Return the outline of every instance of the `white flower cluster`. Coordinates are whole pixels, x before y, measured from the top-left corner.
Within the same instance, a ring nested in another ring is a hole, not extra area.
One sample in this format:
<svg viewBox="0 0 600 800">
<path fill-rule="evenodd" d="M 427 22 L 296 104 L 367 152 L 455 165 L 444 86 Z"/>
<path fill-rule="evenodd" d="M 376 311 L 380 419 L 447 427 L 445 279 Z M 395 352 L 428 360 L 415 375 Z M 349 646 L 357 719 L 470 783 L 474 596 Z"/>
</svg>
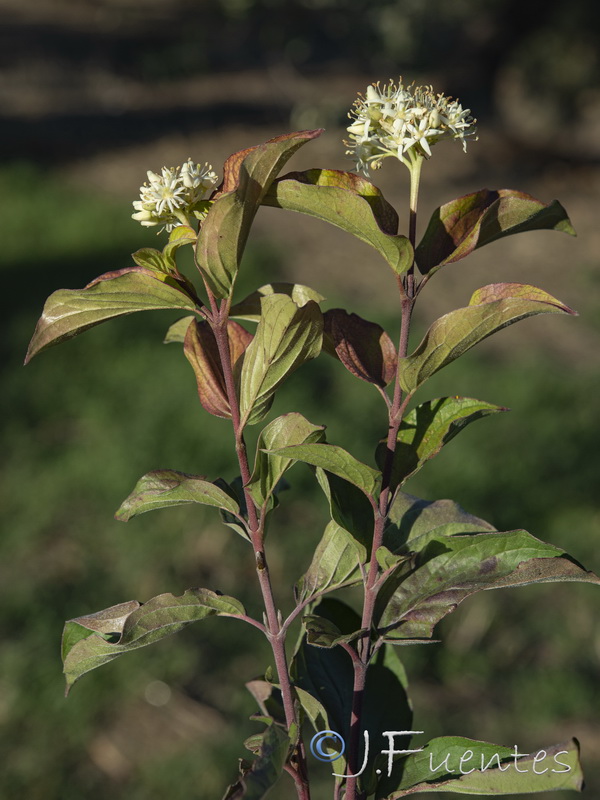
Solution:
<svg viewBox="0 0 600 800">
<path fill-rule="evenodd" d="M 160 176 L 152 171 L 147 172 L 148 180 L 140 189 L 140 200 L 134 201 L 133 205 L 136 212 L 131 216 L 145 226 L 163 225 L 169 233 L 176 226 L 189 223 L 188 215 L 201 219 L 206 213 L 196 207 L 209 189 L 216 185 L 218 177 L 209 164 L 202 166 L 188 159 L 182 166 L 168 168 L 163 166 Z"/>
<path fill-rule="evenodd" d="M 416 155 L 431 157 L 431 146 L 445 137 L 461 140 L 466 152 L 466 138 L 476 135 L 475 120 L 470 114 L 470 109 L 465 109 L 456 101 L 441 94 L 434 94 L 432 87 L 404 87 L 400 78 L 398 85 L 391 82 L 382 88 L 379 83 L 367 87 L 366 97 L 359 95 L 348 115 L 354 122 L 347 128 L 351 140 L 344 143 L 350 148 L 347 153 L 355 157 L 358 169 L 367 172 L 369 166 L 378 169 L 384 157 L 393 156 L 409 165 L 411 156 Z"/>
</svg>

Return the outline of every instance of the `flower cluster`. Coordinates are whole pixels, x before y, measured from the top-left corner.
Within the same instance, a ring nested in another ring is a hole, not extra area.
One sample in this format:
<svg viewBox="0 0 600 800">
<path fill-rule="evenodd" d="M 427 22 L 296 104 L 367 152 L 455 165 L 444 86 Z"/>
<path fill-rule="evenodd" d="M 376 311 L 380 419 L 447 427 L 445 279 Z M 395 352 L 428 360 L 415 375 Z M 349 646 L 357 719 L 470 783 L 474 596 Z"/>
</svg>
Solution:
<svg viewBox="0 0 600 800">
<path fill-rule="evenodd" d="M 163 166 L 160 175 L 151 171 L 147 172 L 148 180 L 140 189 L 140 200 L 134 201 L 133 205 L 136 212 L 131 216 L 145 226 L 161 225 L 168 231 L 179 225 L 190 225 L 190 216 L 202 219 L 206 213 L 202 208 L 202 201 L 207 191 L 217 184 L 218 177 L 209 164 L 202 166 L 188 159 L 182 166 L 168 168 Z"/>
<path fill-rule="evenodd" d="M 347 128 L 351 140 L 344 143 L 350 148 L 347 153 L 355 157 L 358 169 L 367 172 L 369 166 L 377 169 L 385 157 L 394 156 L 409 166 L 415 156 L 431 157 L 431 146 L 445 137 L 461 140 L 466 152 L 466 138 L 476 135 L 475 122 L 468 109 L 463 109 L 458 102 L 441 94 L 435 94 L 432 87 L 404 87 L 400 78 L 398 85 L 391 82 L 382 88 L 379 83 L 367 87 L 366 97 L 359 95 L 348 116 L 355 121 Z"/>
</svg>

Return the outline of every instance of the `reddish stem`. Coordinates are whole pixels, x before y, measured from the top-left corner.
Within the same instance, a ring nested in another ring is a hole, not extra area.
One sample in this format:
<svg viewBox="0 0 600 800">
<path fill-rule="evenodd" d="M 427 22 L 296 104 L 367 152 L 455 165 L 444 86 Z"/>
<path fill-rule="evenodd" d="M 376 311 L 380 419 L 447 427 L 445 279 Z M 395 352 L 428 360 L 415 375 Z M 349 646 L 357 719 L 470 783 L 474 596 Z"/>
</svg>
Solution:
<svg viewBox="0 0 600 800">
<path fill-rule="evenodd" d="M 374 650 L 370 636 L 378 591 L 380 587 L 378 582 L 379 568 L 376 554 L 383 541 L 386 520 L 393 497 L 391 491 L 391 478 L 398 433 L 404 412 L 411 395 L 403 396 L 398 367 L 396 371 L 393 400 L 389 409 L 389 424 L 385 460 L 382 472 L 382 487 L 376 512 L 370 561 L 365 587 L 361 627 L 368 633 L 357 645 L 357 658 L 353 659 L 354 677 L 348 756 L 349 775 L 355 775 L 359 769 L 359 756 L 362 713 L 368 665 Z M 414 261 L 403 279 L 397 278 L 401 303 L 401 326 L 398 350 L 398 361 L 407 356 L 411 318 L 417 291 L 414 273 Z M 421 160 L 411 168 L 411 191 L 409 215 L 409 240 L 414 250 L 416 241 L 417 201 Z M 365 800 L 365 792 L 358 792 L 358 777 L 348 777 L 346 784 L 345 800 Z"/>
<path fill-rule="evenodd" d="M 243 485 L 248 517 L 248 532 L 254 549 L 257 574 L 265 608 L 266 618 L 266 634 L 271 644 L 280 686 L 288 731 L 297 720 L 285 648 L 285 630 L 281 630 L 280 619 L 274 598 L 264 546 L 264 517 L 259 514 L 248 486 L 251 475 L 241 422 L 240 411 L 234 380 L 229 343 L 228 330 L 229 302 L 225 299 L 218 307 L 214 294 L 207 288 L 212 313 L 210 321 L 217 345 L 232 417 L 236 452 Z M 286 770 L 293 775 L 299 800 L 311 800 L 306 772 L 306 765 L 303 748 L 299 746 L 298 755 L 298 768 Z"/>
</svg>

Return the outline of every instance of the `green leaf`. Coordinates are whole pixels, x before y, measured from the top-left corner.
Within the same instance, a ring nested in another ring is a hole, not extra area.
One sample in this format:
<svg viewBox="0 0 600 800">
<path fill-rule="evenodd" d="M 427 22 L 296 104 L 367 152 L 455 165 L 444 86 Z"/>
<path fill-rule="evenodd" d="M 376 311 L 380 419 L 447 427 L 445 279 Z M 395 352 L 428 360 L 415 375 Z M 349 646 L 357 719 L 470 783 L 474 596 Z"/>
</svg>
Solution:
<svg viewBox="0 0 600 800">
<path fill-rule="evenodd" d="M 187 328 L 184 343 L 184 353 L 195 373 L 199 398 L 202 405 L 210 414 L 223 418 L 231 418 L 231 410 L 217 342 L 209 323 L 205 321 L 195 321 Z M 231 361 L 233 368 L 241 358 L 254 337 L 240 325 L 233 321 L 228 321 L 227 329 Z"/>
<path fill-rule="evenodd" d="M 342 643 L 349 643 L 370 633 L 367 629 L 359 629 L 347 634 L 343 634 L 335 624 L 329 620 L 316 614 L 307 614 L 302 619 L 303 624 L 306 631 L 306 639 L 308 644 L 312 646 L 327 648 L 331 648 Z"/>
<path fill-rule="evenodd" d="M 561 549 L 542 542 L 523 530 L 506 532 L 480 533 L 461 535 L 439 535 L 429 541 L 417 556 L 415 567 L 411 574 L 404 578 L 386 605 L 377 623 L 380 632 L 388 638 L 426 638 L 431 636 L 436 624 L 466 598 L 478 591 L 536 583 L 559 581 L 577 581 L 600 584 L 600 579 L 591 572 L 587 572 Z"/>
<path fill-rule="evenodd" d="M 259 678 L 246 682 L 245 686 L 256 701 L 259 707 L 261 714 L 266 718 L 271 718 L 280 724 L 285 725 L 285 711 L 281 692 L 280 688 L 272 683 L 261 678 Z"/>
<path fill-rule="evenodd" d="M 71 338 L 106 320 L 138 311 L 165 309 L 176 309 L 195 310 L 197 301 L 174 277 L 161 274 L 139 267 L 133 267 L 101 275 L 81 290 L 60 290 L 53 293 L 47 300 L 29 346 L 25 362 L 29 362 L 33 356 L 53 345 Z"/>
<path fill-rule="evenodd" d="M 189 589 L 180 598 L 170 594 L 162 594 L 143 604 L 132 601 L 89 615 L 68 621 L 64 627 L 62 653 L 68 692 L 72 685 L 83 675 L 123 654 L 153 643 L 180 630 L 188 624 L 214 615 L 235 616 L 245 613 L 243 606 L 234 598 L 221 595 L 205 589 Z"/>
<path fill-rule="evenodd" d="M 376 604 L 376 616 L 379 617 L 398 587 L 410 572 L 414 571 L 417 555 L 423 551 L 431 540 L 445 536 L 495 531 L 494 527 L 489 523 L 466 512 L 452 500 L 425 501 L 399 491 L 389 512 L 382 546 L 377 551 L 378 562 L 384 570 L 391 570 L 378 592 Z M 400 644 L 430 641 L 416 637 L 392 641 Z"/>
<path fill-rule="evenodd" d="M 353 539 L 358 550 L 360 562 L 364 562 L 372 542 L 374 522 L 373 507 L 370 501 L 361 490 L 351 483 L 329 472 L 317 467 L 316 474 L 318 482 L 328 501 L 332 521 L 343 528 Z"/>
<path fill-rule="evenodd" d="M 154 248 L 147 247 L 139 249 L 132 254 L 132 258 L 138 266 L 160 273 L 177 275 L 177 267 L 175 259 L 175 251 L 183 245 L 195 243 L 197 238 L 196 232 L 188 226 L 179 225 L 172 230 L 169 237 L 170 241 L 161 251 Z"/>
<path fill-rule="evenodd" d="M 490 523 L 466 512 L 454 501 L 447 499 L 432 501 L 424 500 L 400 491 L 397 495 L 389 511 L 388 518 L 389 523 L 384 540 L 390 549 L 397 553 L 404 544 L 411 551 L 418 551 L 420 543 L 425 541 L 434 532 L 444 528 L 448 531 L 448 536 L 456 533 L 490 531 L 496 530 Z"/>
<path fill-rule="evenodd" d="M 383 388 L 392 381 L 396 373 L 397 357 L 395 348 L 389 336 L 380 325 L 363 319 L 355 314 L 349 314 L 343 309 L 330 309 L 324 313 L 324 332 L 323 349 L 340 360 L 345 367 L 355 376 L 367 382 L 372 383 Z"/>
<path fill-rule="evenodd" d="M 171 324 L 167 330 L 163 343 L 167 344 L 170 343 L 184 343 L 187 331 L 190 325 L 196 318 L 192 315 L 188 315 Z"/>
<path fill-rule="evenodd" d="M 263 430 L 258 438 L 256 455 L 253 473 L 248 486 L 252 495 L 258 506 L 262 507 L 272 494 L 279 481 L 295 461 L 270 454 L 263 451 L 294 444 L 301 444 L 318 441 L 323 438 L 324 426 L 312 424 L 296 411 L 281 416 L 270 422 Z"/>
<path fill-rule="evenodd" d="M 304 144 L 320 135 L 321 130 L 297 132 L 278 137 L 258 146 L 234 154 L 225 162 L 223 185 L 213 198 L 214 202 L 202 224 L 196 249 L 196 260 L 200 270 L 210 288 L 217 297 L 225 298 L 230 296 L 254 216 L 270 184 L 296 150 Z"/>
<path fill-rule="evenodd" d="M 413 251 L 408 238 L 397 234 L 398 220 L 395 212 L 383 197 L 378 189 L 364 179 L 352 173 L 329 170 L 314 169 L 309 171 L 291 173 L 274 182 L 263 200 L 264 204 L 291 210 L 310 215 L 341 228 L 376 249 L 396 274 L 402 276 L 413 264 Z"/>
<path fill-rule="evenodd" d="M 291 745 L 290 738 L 282 728 L 275 724 L 271 724 L 267 729 L 264 735 L 258 756 L 248 769 L 243 769 L 239 780 L 228 788 L 222 800 L 261 800 L 278 781 L 283 771 Z"/>
<path fill-rule="evenodd" d="M 343 586 L 357 585 L 361 581 L 360 560 L 364 555 L 351 535 L 339 525 L 332 521 L 326 527 L 322 538 L 315 551 L 310 565 L 307 571 L 297 583 L 297 594 L 300 602 L 304 601 L 318 593 L 333 591 Z"/>
<path fill-rule="evenodd" d="M 415 569 L 416 556 L 424 550 L 430 541 L 441 536 L 451 536 L 468 533 L 495 532 L 495 528 L 489 523 L 464 511 L 458 504 L 450 500 L 426 501 L 402 492 L 398 492 L 389 511 L 382 545 L 377 552 L 377 559 L 383 569 L 391 571 L 378 592 L 376 606 L 376 616 L 378 617 L 406 576 Z M 408 638 L 394 641 L 400 643 L 424 642 L 424 639 Z"/>
<path fill-rule="evenodd" d="M 62 655 L 63 661 L 73 647 L 80 641 L 90 636 L 90 631 L 94 631 L 100 635 L 107 637 L 111 636 L 116 631 L 122 630 L 125 622 L 132 612 L 138 609 L 141 604 L 137 601 L 127 601 L 81 619 L 85 621 L 81 625 L 79 620 L 73 620 L 65 624 L 62 640 Z"/>
<path fill-rule="evenodd" d="M 529 794 L 564 789 L 581 791 L 583 787 L 583 776 L 579 759 L 579 745 L 575 739 L 528 754 L 520 754 L 516 746 L 511 748 L 461 737 L 441 737 L 432 740 L 419 752 L 408 755 L 396 761 L 390 777 L 383 777 L 377 789 L 376 800 L 394 800 L 422 792 L 451 793 L 490 796 L 517 794 Z"/>
<path fill-rule="evenodd" d="M 191 226 L 183 225 L 176 225 L 171 231 L 169 235 L 169 242 L 163 250 L 166 250 L 168 247 L 179 246 L 195 242 L 197 238 L 197 233 Z"/>
<path fill-rule="evenodd" d="M 423 274 L 436 272 L 443 265 L 460 260 L 479 247 L 509 235 L 530 230 L 551 229 L 575 235 L 574 230 L 564 209 L 557 201 L 545 204 L 522 192 L 511 190 L 483 190 L 463 196 L 440 207 L 433 214 L 423 238 L 416 251 L 417 265 Z"/>
<path fill-rule="evenodd" d="M 263 297 L 261 301 L 262 312 L 255 336 L 245 354 L 240 377 L 240 403 L 241 425 L 253 424 L 262 420 L 268 412 L 275 391 L 285 378 L 306 361 L 320 354 L 322 341 L 322 315 L 317 302 L 309 301 L 299 308 L 288 295 L 274 294 Z"/>
<path fill-rule="evenodd" d="M 446 444 L 464 428 L 474 421 L 490 414 L 508 410 L 502 407 L 470 398 L 458 397 L 446 397 L 428 401 L 416 407 L 403 419 L 398 433 L 391 478 L 392 491 L 421 469 L 425 462 L 438 454 L 442 448 Z M 387 452 L 387 444 L 385 439 L 379 443 L 376 452 L 376 459 L 379 467 L 383 470 Z"/>
<path fill-rule="evenodd" d="M 295 693 L 306 716 L 316 732 L 331 729 L 327 713 L 323 705 L 307 691 L 299 686 L 294 686 Z"/>
<path fill-rule="evenodd" d="M 374 498 L 380 488 L 381 473 L 359 461 L 340 446 L 321 443 L 314 444 L 298 445 L 274 449 L 269 452 L 319 467 L 351 483 L 361 490 L 367 497 Z"/>
<path fill-rule="evenodd" d="M 127 521 L 133 517 L 151 510 L 193 503 L 197 503 L 223 509 L 233 514 L 239 514 L 240 510 L 237 502 L 220 487 L 200 476 L 191 475 L 171 470 L 161 470 L 148 473 L 139 480 L 133 491 L 122 504 L 115 515 L 116 520 Z"/>
<path fill-rule="evenodd" d="M 263 297 L 275 294 L 281 294 L 289 296 L 298 306 L 303 306 L 310 300 L 319 303 L 325 299 L 322 295 L 309 287 L 299 284 L 280 282 L 274 282 L 261 287 L 231 308 L 230 317 L 256 322 L 260 319 L 261 311 L 261 301 Z"/>
<path fill-rule="evenodd" d="M 140 267 L 155 271 L 164 273 L 169 271 L 165 267 L 162 252 L 154 248 L 146 247 L 135 251 L 132 255 L 134 262 Z"/>
<path fill-rule="evenodd" d="M 248 517 L 245 493 L 241 476 L 237 476 L 228 483 L 219 478 L 214 482 L 223 488 L 227 493 L 231 493 L 240 509 L 240 513 L 244 521 L 247 521 Z M 220 513 L 223 523 L 229 527 L 245 539 L 250 541 L 247 526 L 236 516 L 222 509 Z"/>
<path fill-rule="evenodd" d="M 476 291 L 471 298 L 469 306 L 450 312 L 434 322 L 417 348 L 411 355 L 399 360 L 399 374 L 402 387 L 406 392 L 412 393 L 433 374 L 462 355 L 479 342 L 496 332 L 524 318 L 541 313 L 559 313 L 576 314 L 570 308 L 537 287 L 511 283 L 503 283 L 486 286 Z"/>
<path fill-rule="evenodd" d="M 326 618 L 313 614 L 308 614 L 301 619 L 306 631 L 307 643 L 313 646 L 329 648 L 345 639 L 336 625 Z M 357 630 L 356 634 L 362 633 Z"/>
<path fill-rule="evenodd" d="M 387 545 L 381 544 L 376 551 L 376 559 L 381 568 L 385 571 L 397 566 L 410 557 L 404 554 L 399 555 L 392 552 Z"/>
<path fill-rule="evenodd" d="M 175 256 L 176 251 L 181 247 L 187 245 L 196 244 L 197 238 L 197 234 L 194 229 L 188 226 L 179 225 L 171 231 L 167 245 L 163 248 L 162 255 L 163 262 L 167 270 L 172 271 L 177 271 Z"/>
<path fill-rule="evenodd" d="M 326 187 L 343 189 L 361 198 L 369 205 L 370 211 L 382 230 L 389 234 L 397 233 L 399 222 L 398 214 L 395 209 L 385 198 L 380 189 L 365 178 L 355 173 L 336 170 L 314 169 L 301 172 L 291 172 L 277 179 L 272 186 L 266 196 L 264 203 L 278 207 L 279 203 L 277 198 L 281 193 L 281 185 L 287 182 L 295 181 L 308 186 L 307 196 L 317 197 L 310 187 Z M 341 226 L 345 224 L 344 220 L 336 220 L 333 215 L 328 221 Z M 285 186 L 282 191 L 287 192 L 291 187 Z M 323 213 L 328 214 L 327 209 L 321 209 Z"/>
</svg>

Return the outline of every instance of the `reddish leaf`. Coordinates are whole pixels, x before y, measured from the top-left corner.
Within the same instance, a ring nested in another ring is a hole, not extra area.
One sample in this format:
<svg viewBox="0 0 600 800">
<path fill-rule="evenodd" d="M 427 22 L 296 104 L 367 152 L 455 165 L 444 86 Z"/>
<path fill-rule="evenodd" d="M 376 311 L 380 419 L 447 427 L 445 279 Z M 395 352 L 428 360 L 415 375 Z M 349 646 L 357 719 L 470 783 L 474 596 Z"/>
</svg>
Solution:
<svg viewBox="0 0 600 800">
<path fill-rule="evenodd" d="M 332 355 L 336 356 L 351 373 L 362 380 L 384 387 L 392 380 L 396 372 L 397 360 L 396 350 L 390 338 L 381 326 L 363 319 L 354 313 L 350 314 L 343 309 L 332 309 L 324 313 L 324 348 Z"/>
<path fill-rule="evenodd" d="M 230 296 L 253 219 L 266 191 L 286 162 L 300 146 L 320 135 L 321 130 L 295 132 L 278 137 L 258 146 L 233 154 L 224 164 L 224 180 L 218 192 L 212 196 L 213 203 L 201 227 L 196 248 L 197 265 L 214 293 L 219 297 Z"/>
<path fill-rule="evenodd" d="M 231 418 L 231 413 L 217 343 L 209 324 L 203 321 L 199 322 L 194 320 L 190 324 L 185 337 L 184 352 L 193 369 L 196 376 L 199 399 L 205 410 L 218 417 Z M 245 351 L 254 336 L 236 322 L 229 320 L 228 331 L 231 360 L 234 366 Z"/>
<path fill-rule="evenodd" d="M 500 283 L 490 284 L 480 288 L 475 291 L 469 301 L 469 306 L 485 304 L 508 299 L 518 299 L 530 301 L 537 301 L 548 304 L 555 307 L 560 311 L 572 315 L 577 315 L 571 308 L 557 299 L 551 296 L 541 288 L 526 284 L 512 283 Z"/>
<path fill-rule="evenodd" d="M 416 251 L 416 256 L 419 269 L 423 274 L 435 271 L 443 265 L 457 261 L 465 257 L 475 249 L 505 236 L 530 230 L 550 229 L 562 231 L 574 235 L 574 231 L 562 205 L 556 201 L 545 204 L 525 193 L 509 189 L 493 190 L 484 189 L 456 199 L 438 208 L 433 214 L 423 238 Z"/>
</svg>

